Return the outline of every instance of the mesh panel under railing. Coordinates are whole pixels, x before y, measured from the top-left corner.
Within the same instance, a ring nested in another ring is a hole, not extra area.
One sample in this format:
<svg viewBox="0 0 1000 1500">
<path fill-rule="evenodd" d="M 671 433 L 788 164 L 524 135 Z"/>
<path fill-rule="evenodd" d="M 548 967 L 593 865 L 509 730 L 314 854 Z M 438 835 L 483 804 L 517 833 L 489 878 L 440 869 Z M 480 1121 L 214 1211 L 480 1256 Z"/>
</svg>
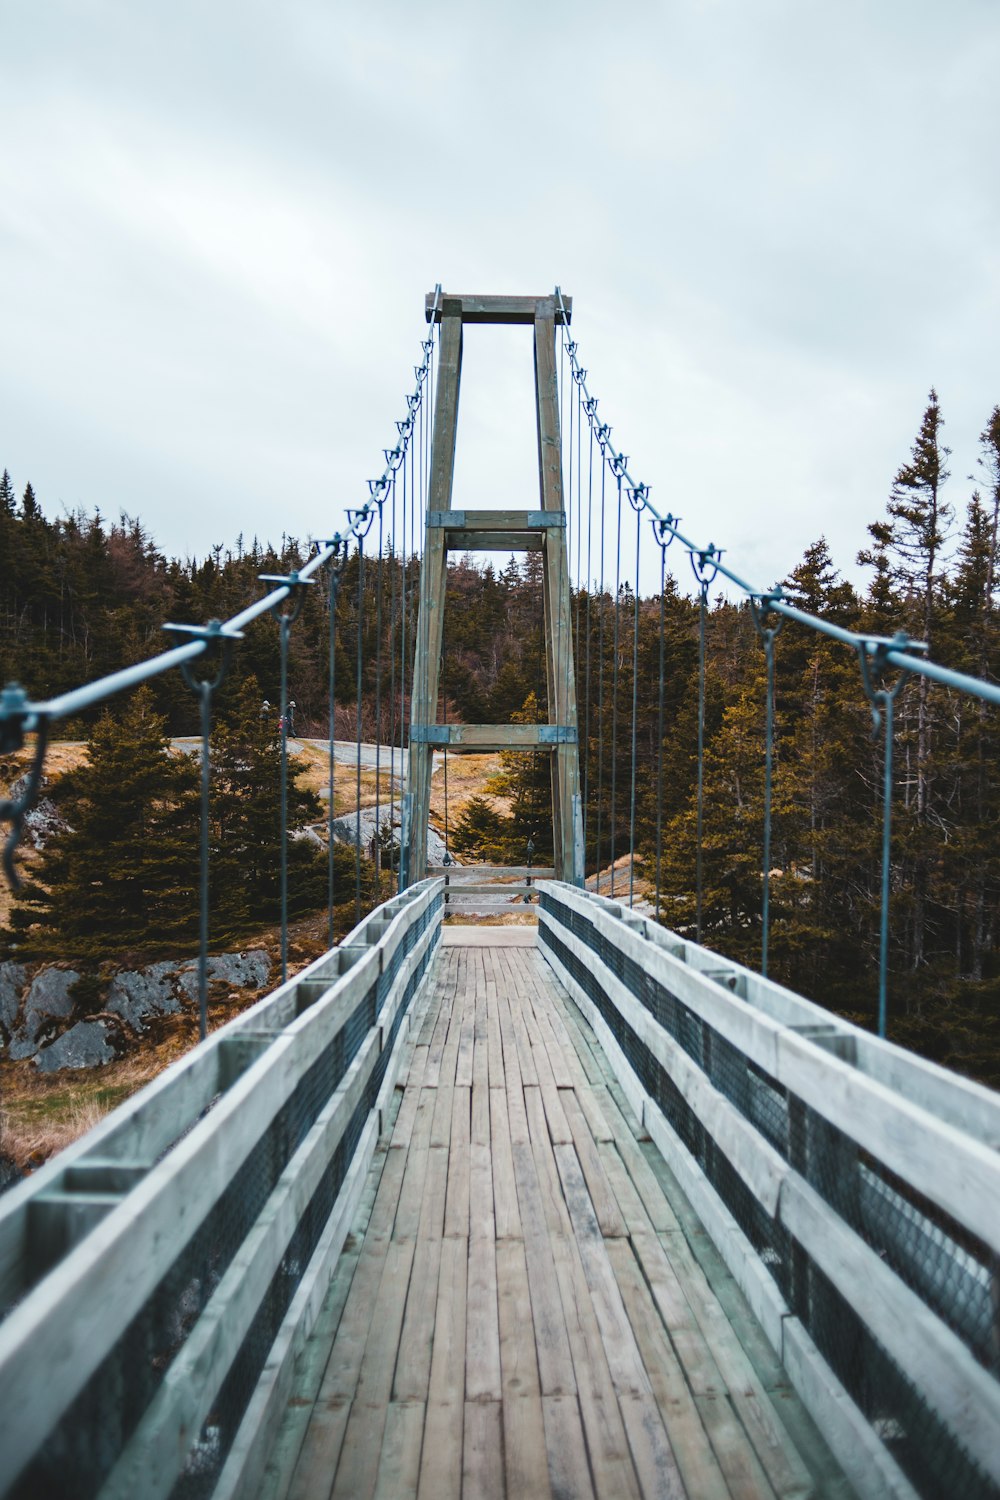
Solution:
<svg viewBox="0 0 1000 1500">
<path fill-rule="evenodd" d="M 550 925 L 556 921 L 589 949 L 710 1079 L 711 1083 L 877 1255 L 955 1333 L 983 1368 L 1000 1375 L 996 1266 L 992 1250 L 896 1176 L 747 1057 L 585 915 L 542 889 L 540 939 L 596 1008 L 645 1091 L 679 1137 L 758 1254 L 788 1304 L 918 1493 L 928 1500 L 952 1500 L 957 1495 L 994 1500 L 1000 1490 L 921 1394 L 919 1373 L 902 1370 L 794 1237 L 762 1204 L 714 1140 L 658 1058 L 630 1026 L 608 993 L 600 965 L 586 961 Z"/>
<path fill-rule="evenodd" d="M 361 1049 L 410 954 L 431 923 L 439 924 L 441 901 L 437 894 L 410 926 L 393 953 L 356 1002 L 344 1024 L 310 1064 L 245 1161 L 118 1340 L 50 1434 L 44 1446 L 7 1494 L 15 1500 L 86 1500 L 98 1494 L 230 1264 L 259 1217 L 285 1169 L 314 1126 Z M 333 1209 L 378 1094 L 400 1028 L 434 954 L 440 929 L 438 925 L 408 978 L 356 1106 L 296 1226 L 173 1491 L 171 1500 L 196 1500 L 211 1494 L 285 1315 Z"/>
</svg>

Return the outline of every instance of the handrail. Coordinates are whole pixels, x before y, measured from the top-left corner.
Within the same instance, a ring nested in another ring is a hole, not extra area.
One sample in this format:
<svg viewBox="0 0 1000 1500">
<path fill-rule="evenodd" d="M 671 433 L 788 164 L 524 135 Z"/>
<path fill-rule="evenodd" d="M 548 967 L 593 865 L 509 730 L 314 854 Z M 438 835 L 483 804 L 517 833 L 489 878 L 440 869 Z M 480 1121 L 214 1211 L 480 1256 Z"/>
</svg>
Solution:
<svg viewBox="0 0 1000 1500">
<path fill-rule="evenodd" d="M 0 1401 L 5 1437 L 0 1449 L 0 1495 L 58 1493 L 72 1463 L 75 1495 L 167 1497 L 186 1464 L 216 1469 L 248 1463 L 280 1408 L 281 1392 L 318 1302 L 312 1288 L 321 1284 L 343 1243 L 391 1095 L 409 1011 L 440 938 L 443 881 L 429 879 L 376 909 L 337 947 L 209 1038 L 70 1148 L 0 1200 Z M 281 1338 L 287 1351 L 280 1370 L 268 1353 Z"/>
<path fill-rule="evenodd" d="M 1000 1480 L 1000 1332 L 997 1267 L 1000 1262 L 1000 1096 L 852 1026 L 784 988 L 592 893 L 553 882 L 541 884 L 541 950 L 594 1027 L 626 1094 L 687 1193 L 851 1481 L 862 1495 L 993 1495 Z"/>
</svg>

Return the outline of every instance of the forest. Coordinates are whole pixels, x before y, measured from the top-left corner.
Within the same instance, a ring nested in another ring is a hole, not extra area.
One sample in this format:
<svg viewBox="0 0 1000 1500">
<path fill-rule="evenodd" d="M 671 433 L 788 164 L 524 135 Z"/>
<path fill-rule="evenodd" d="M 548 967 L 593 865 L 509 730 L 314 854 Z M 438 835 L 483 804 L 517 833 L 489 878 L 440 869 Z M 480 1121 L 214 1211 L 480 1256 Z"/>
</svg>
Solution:
<svg viewBox="0 0 1000 1500">
<path fill-rule="evenodd" d="M 1000 1087 L 1000 741 L 995 708 L 913 677 L 895 704 L 889 1037 Z M 873 1022 L 877 981 L 882 755 L 853 651 L 788 621 L 776 640 L 770 975 L 864 1026 Z M 0 673 L 42 699 L 165 648 L 162 623 L 227 618 L 260 592 L 259 573 L 286 573 L 306 560 L 309 545 L 286 536 L 277 548 L 241 538 L 200 560 L 165 558 L 138 519 L 77 513 L 49 520 L 28 483 L 20 497 L 5 471 L 0 491 Z M 662 596 L 635 598 L 630 585 L 578 588 L 572 606 L 589 873 L 628 850 L 634 725 L 636 861 L 648 874 L 661 856 L 662 920 L 686 936 L 694 933 L 699 604 L 668 574 Z M 903 629 L 940 663 L 995 681 L 1000 671 L 997 552 L 1000 511 L 1000 406 L 986 420 L 970 491 L 951 477 L 940 403 L 932 390 L 912 444 L 858 553 L 863 589 L 844 578 L 821 535 L 781 583 L 787 600 L 850 629 L 884 637 Z M 703 942 L 753 967 L 760 961 L 766 662 L 750 608 L 720 595 L 707 602 L 704 745 Z M 465 556 L 449 563 L 441 711 L 452 721 L 492 723 L 546 717 L 539 559 L 531 554 L 496 565 Z M 336 736 L 405 744 L 420 560 L 370 540 L 345 560 L 336 599 Z M 541 863 L 550 839 L 547 769 L 530 755 L 507 757 L 497 787 L 452 810 L 449 841 L 459 857 L 523 862 L 529 838 Z M 260 701 L 278 699 L 278 622 L 268 617 L 248 631 L 218 699 L 220 750 L 253 741 L 272 767 L 277 737 L 261 726 Z M 253 785 L 239 781 L 247 753 L 230 750 L 227 805 L 217 799 L 215 896 L 222 926 L 238 932 L 257 919 L 271 897 L 243 879 Z M 290 637 L 289 682 L 298 735 L 328 735 L 329 590 L 311 587 Z M 153 738 L 196 732 L 196 701 L 176 672 L 105 715 L 57 726 L 65 738 L 127 741 L 146 725 Z M 6 942 L 29 943 L 40 919 L 56 941 L 60 922 L 86 927 L 85 913 L 48 899 L 65 872 L 54 853 L 16 911 Z M 299 910 L 326 900 L 318 868 L 301 858 Z M 191 789 L 175 784 L 154 799 L 173 829 Z M 163 775 L 170 759 L 161 753 L 146 770 Z M 176 883 L 193 879 L 181 851 Z"/>
</svg>

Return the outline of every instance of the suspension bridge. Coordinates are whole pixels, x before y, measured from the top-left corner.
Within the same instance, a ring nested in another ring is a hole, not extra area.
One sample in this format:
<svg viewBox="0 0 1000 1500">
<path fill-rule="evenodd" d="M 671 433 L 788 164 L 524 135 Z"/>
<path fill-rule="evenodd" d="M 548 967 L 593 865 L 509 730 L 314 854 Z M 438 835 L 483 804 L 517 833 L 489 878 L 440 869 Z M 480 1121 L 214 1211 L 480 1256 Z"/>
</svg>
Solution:
<svg viewBox="0 0 1000 1500">
<path fill-rule="evenodd" d="M 430 294 L 416 383 L 382 473 L 339 531 L 231 621 L 169 627 L 181 640 L 160 656 L 45 702 L 10 684 L 0 697 L 0 749 L 31 748 L 32 772 L 0 809 L 11 825 L 4 868 L 16 880 L 15 845 L 39 786 L 51 726 L 161 673 L 181 669 L 200 706 L 202 793 L 200 1045 L 0 1201 L 0 1494 L 13 1497 L 375 1496 L 924 1497 L 1000 1495 L 1000 1105 L 997 1096 L 885 1040 L 894 701 L 906 673 L 996 704 L 997 686 L 942 668 L 909 638 L 860 636 L 747 582 L 655 506 L 599 416 L 571 333 L 571 299 Z M 638 644 L 639 560 L 651 543 L 663 600 L 668 547 L 690 556 L 699 600 L 698 823 L 703 815 L 706 596 L 720 574 L 749 601 L 766 656 L 766 749 L 759 973 L 702 947 L 703 860 L 691 870 L 696 930 L 679 934 L 662 923 L 664 656 L 661 612 L 654 799 L 655 877 L 651 903 L 638 903 L 632 859 L 614 887 L 616 859 L 635 850 L 639 756 L 634 669 L 631 714 L 590 657 L 592 582 L 617 663 Z M 287 857 L 281 866 L 282 984 L 263 1001 L 209 1035 L 207 994 L 212 700 L 243 634 L 268 612 L 280 618 L 282 755 L 288 752 L 288 643 L 309 586 L 325 583 L 329 602 L 329 951 L 289 974 Z M 879 1036 L 852 1026 L 767 977 L 775 635 L 789 618 L 853 651 L 884 747 Z M 540 553 L 544 631 L 544 721 L 511 725 L 450 723 L 441 689 L 449 549 Z M 375 679 L 390 701 L 391 734 L 373 750 L 394 789 L 377 809 L 399 846 L 397 890 L 367 915 L 361 904 L 362 610 L 355 645 L 357 728 L 356 925 L 335 943 L 334 807 L 337 601 L 348 559 L 391 621 L 392 659 Z M 523 324 L 532 331 L 539 462 L 538 508 L 483 512 L 452 491 L 464 336 L 489 322 Z M 459 867 L 427 859 L 433 764 L 471 749 L 525 750 L 550 763 L 552 866 Z M 629 754 L 628 796 L 605 786 L 623 759 L 590 732 L 606 689 Z M 538 925 L 455 924 L 462 897 L 479 909 L 519 905 Z M 609 895 L 586 889 L 586 876 L 610 867 Z"/>
</svg>

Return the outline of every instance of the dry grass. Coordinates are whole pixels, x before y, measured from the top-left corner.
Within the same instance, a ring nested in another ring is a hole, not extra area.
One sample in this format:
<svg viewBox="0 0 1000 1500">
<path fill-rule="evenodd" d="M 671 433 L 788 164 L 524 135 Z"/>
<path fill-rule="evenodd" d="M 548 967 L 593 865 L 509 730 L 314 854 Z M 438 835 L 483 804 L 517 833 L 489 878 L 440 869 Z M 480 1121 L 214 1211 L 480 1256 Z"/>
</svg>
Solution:
<svg viewBox="0 0 1000 1500">
<path fill-rule="evenodd" d="M 163 1047 L 136 1054 L 92 1072 L 63 1075 L 39 1074 L 31 1062 L 3 1064 L 3 1100 L 0 1104 L 0 1151 L 23 1172 L 30 1171 L 73 1142 L 149 1081 L 182 1051 L 172 1044 L 165 1056 Z"/>
</svg>

